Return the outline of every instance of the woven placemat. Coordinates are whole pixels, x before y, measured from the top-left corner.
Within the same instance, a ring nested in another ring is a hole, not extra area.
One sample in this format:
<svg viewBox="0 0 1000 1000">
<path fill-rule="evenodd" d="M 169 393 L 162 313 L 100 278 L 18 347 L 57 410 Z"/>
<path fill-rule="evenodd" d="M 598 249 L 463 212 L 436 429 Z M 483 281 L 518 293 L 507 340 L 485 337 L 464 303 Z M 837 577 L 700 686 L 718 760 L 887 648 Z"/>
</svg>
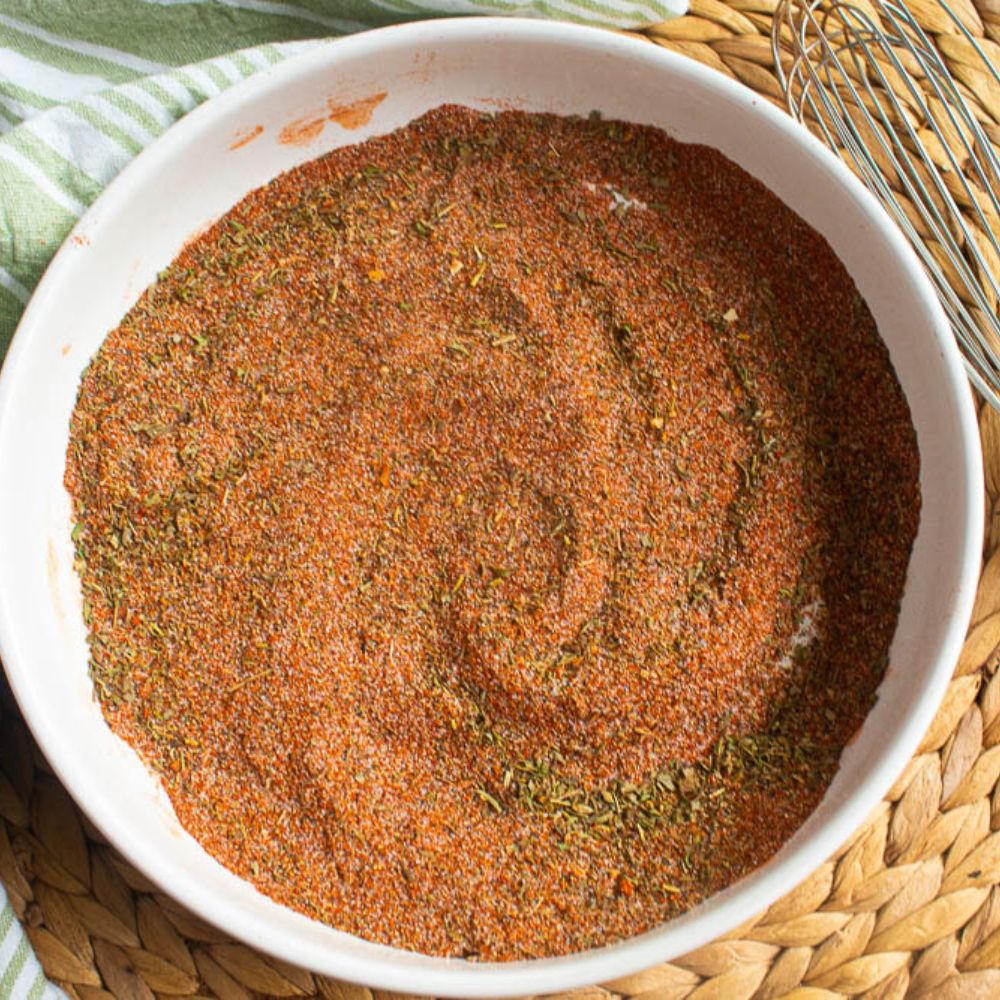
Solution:
<svg viewBox="0 0 1000 1000">
<path fill-rule="evenodd" d="M 1000 997 L 1000 576 L 1000 416 L 985 406 L 979 411 L 988 491 L 985 560 L 972 627 L 942 707 L 913 760 L 890 793 L 847 845 L 800 886 L 737 932 L 669 964 L 593 989 L 566 994 L 565 1000 L 752 1000 L 803 1000 Z M 235 943 L 163 895 L 119 856 L 86 821 L 39 754 L 5 690 L 0 702 L 0 876 L 47 974 L 73 998 L 217 997 L 226 1000 L 292 996 L 371 1000 L 371 990 L 316 977 Z M 714 67 L 777 102 L 780 98 L 769 37 L 776 0 L 692 0 L 690 16 L 649 28 L 643 37 Z M 909 8 L 938 44 L 994 138 L 1000 138 L 1000 86 L 975 68 L 977 57 L 934 0 L 908 0 Z M 948 0 L 1000 65 L 1000 0 Z"/>
</svg>

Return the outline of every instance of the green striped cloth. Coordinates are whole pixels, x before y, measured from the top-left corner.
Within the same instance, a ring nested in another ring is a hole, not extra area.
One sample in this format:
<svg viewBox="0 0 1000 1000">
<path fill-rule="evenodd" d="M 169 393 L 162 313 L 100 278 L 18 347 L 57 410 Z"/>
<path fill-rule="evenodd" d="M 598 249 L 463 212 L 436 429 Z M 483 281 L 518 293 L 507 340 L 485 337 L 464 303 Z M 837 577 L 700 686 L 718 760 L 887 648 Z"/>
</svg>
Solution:
<svg viewBox="0 0 1000 1000">
<path fill-rule="evenodd" d="M 238 81 L 294 53 L 330 37 L 385 24 L 443 14 L 505 13 L 559 18 L 601 25 L 633 27 L 684 14 L 688 0 L 294 0 L 0 0 L 0 359 L 6 351 L 18 319 L 43 270 L 79 216 L 128 161 L 187 111 Z M 50 998 L 64 995 L 47 982 L 4 892 L 0 887 L 0 998 Z"/>
</svg>

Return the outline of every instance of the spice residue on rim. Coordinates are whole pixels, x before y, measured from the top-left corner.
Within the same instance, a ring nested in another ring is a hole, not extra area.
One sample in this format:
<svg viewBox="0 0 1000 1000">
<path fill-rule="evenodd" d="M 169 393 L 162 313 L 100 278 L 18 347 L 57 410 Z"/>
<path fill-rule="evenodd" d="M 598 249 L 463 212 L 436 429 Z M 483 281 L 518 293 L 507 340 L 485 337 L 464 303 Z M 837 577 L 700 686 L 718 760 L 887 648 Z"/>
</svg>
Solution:
<svg viewBox="0 0 1000 1000">
<path fill-rule="evenodd" d="M 624 123 L 442 108 L 398 132 L 323 156 L 255 192 L 186 249 L 106 340 L 82 379 L 67 462 L 96 691 L 108 721 L 161 776 L 182 823 L 218 860 L 277 900 L 353 934 L 421 952 L 499 960 L 566 953 L 635 934 L 679 913 L 768 860 L 820 801 L 841 752 L 873 703 L 893 631 L 919 510 L 918 455 L 909 412 L 870 314 L 825 240 L 721 154 Z"/>
<path fill-rule="evenodd" d="M 262 125 L 258 124 L 252 128 L 239 133 L 229 147 L 231 151 L 241 149 L 257 138 L 263 133 L 264 129 Z"/>
<path fill-rule="evenodd" d="M 361 99 L 345 104 L 335 104 L 332 100 L 328 101 L 328 119 L 348 130 L 355 130 L 362 127 L 370 122 L 375 110 L 387 98 L 387 92 L 382 91 Z"/>
<path fill-rule="evenodd" d="M 279 131 L 278 142 L 284 145 L 297 145 L 304 146 L 308 145 L 320 135 L 324 129 L 325 121 L 323 117 L 307 117 L 292 120 Z"/>
</svg>

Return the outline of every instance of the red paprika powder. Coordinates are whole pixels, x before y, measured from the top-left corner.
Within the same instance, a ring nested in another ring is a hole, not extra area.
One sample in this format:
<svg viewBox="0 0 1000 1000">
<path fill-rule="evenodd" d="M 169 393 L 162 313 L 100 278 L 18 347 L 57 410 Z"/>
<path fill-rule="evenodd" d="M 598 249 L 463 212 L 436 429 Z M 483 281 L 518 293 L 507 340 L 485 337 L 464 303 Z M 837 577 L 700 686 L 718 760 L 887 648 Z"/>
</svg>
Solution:
<svg viewBox="0 0 1000 1000">
<path fill-rule="evenodd" d="M 107 338 L 83 377 L 67 460 L 96 692 L 109 723 L 159 775 L 184 826 L 222 863 L 280 902 L 364 938 L 428 953 L 500 960 L 568 953 L 636 934 L 688 908 L 767 861 L 820 801 L 843 748 L 870 709 L 886 661 L 919 512 L 918 455 L 909 412 L 870 313 L 827 243 L 765 188 L 713 149 L 678 144 L 654 128 L 615 122 L 442 107 L 398 132 L 329 153 L 251 194 L 182 252 Z"/>
</svg>

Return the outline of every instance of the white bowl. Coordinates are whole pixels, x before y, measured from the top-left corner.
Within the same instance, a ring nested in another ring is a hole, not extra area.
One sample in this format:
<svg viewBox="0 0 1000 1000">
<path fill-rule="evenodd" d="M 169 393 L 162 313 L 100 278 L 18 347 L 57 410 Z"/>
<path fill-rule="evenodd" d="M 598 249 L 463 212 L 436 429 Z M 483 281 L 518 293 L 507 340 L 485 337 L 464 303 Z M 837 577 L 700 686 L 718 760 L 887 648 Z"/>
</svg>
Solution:
<svg viewBox="0 0 1000 1000">
<path fill-rule="evenodd" d="M 546 992 L 612 979 L 698 947 L 760 911 L 810 873 L 859 826 L 912 756 L 943 695 L 966 628 L 977 578 L 983 513 L 981 456 L 970 390 L 940 306 L 904 239 L 848 171 L 802 129 L 751 91 L 688 59 L 615 33 L 534 21 L 467 19 L 405 25 L 342 39 L 275 66 L 191 113 L 150 147 L 111 184 L 59 252 L 26 309 L 0 379 L 0 652 L 18 702 L 45 755 L 81 807 L 130 862 L 190 909 L 250 945 L 317 972 L 411 993 L 480 997 Z M 923 506 L 889 667 L 878 700 L 817 811 L 769 864 L 676 920 L 617 945 L 557 959 L 489 965 L 426 957 L 362 941 L 279 906 L 215 862 L 180 827 L 163 792 L 130 749 L 109 731 L 92 697 L 78 581 L 72 568 L 69 498 L 62 483 L 70 417 L 83 367 L 133 302 L 190 237 L 277 173 L 341 145 L 384 133 L 445 102 L 567 113 L 591 112 L 659 126 L 680 140 L 713 145 L 761 180 L 829 240 L 869 302 L 912 410 L 920 451 Z M 352 131 L 328 119 L 328 108 L 385 93 L 368 123 Z M 322 132 L 304 146 L 278 141 L 288 123 L 316 120 Z"/>
</svg>

